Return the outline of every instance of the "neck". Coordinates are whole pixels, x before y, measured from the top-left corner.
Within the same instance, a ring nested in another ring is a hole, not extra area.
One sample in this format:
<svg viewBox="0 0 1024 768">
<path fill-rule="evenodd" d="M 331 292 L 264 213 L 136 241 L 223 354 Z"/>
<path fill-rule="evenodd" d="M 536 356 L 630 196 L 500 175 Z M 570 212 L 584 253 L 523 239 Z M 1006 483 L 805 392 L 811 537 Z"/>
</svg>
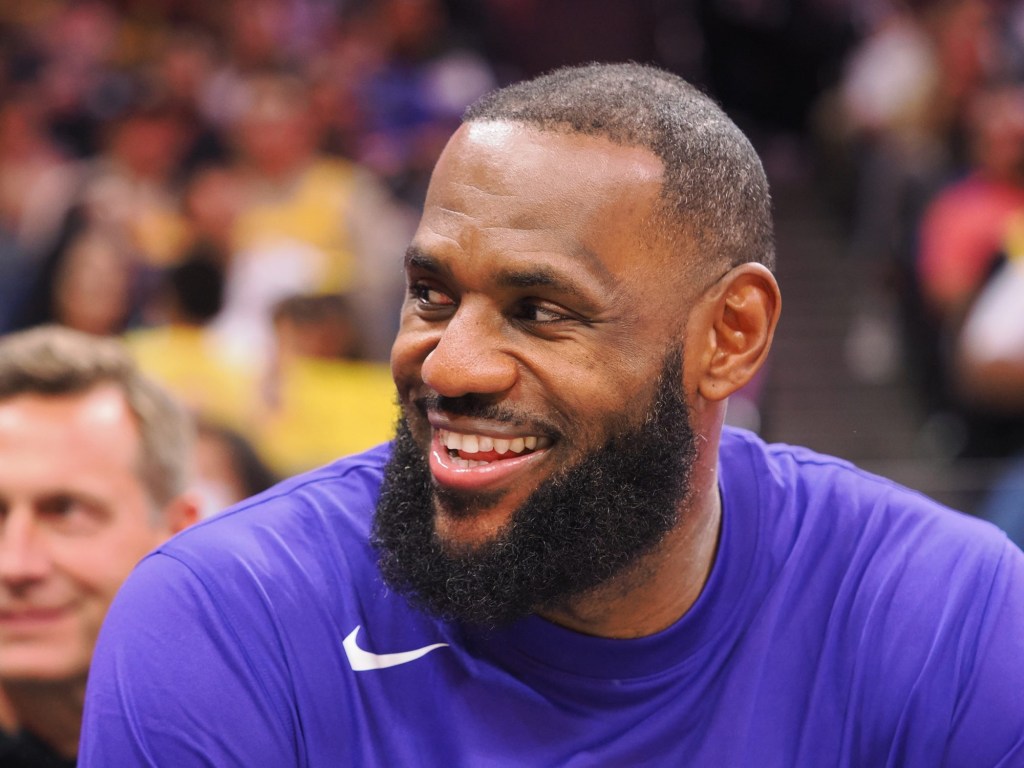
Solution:
<svg viewBox="0 0 1024 768">
<path fill-rule="evenodd" d="M 12 681 L 4 681 L 3 691 L 10 704 L 19 728 L 31 733 L 63 757 L 71 759 L 77 755 L 85 693 L 85 679 L 68 683 L 23 683 Z"/>
<path fill-rule="evenodd" d="M 693 491 L 680 511 L 679 522 L 655 550 L 614 580 L 583 596 L 568 606 L 540 613 L 548 620 L 575 631 L 595 636 L 624 639 L 646 636 L 662 631 L 677 621 L 693 606 L 703 589 L 711 572 L 718 546 L 722 509 L 717 483 L 717 441 L 709 439 L 693 470 Z"/>
</svg>

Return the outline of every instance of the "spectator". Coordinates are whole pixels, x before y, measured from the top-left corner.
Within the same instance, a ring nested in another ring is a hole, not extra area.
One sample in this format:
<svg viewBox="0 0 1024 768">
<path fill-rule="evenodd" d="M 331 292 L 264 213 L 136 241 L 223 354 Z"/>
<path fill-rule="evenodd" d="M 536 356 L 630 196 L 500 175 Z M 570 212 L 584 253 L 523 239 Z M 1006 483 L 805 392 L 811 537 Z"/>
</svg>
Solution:
<svg viewBox="0 0 1024 768">
<path fill-rule="evenodd" d="M 148 325 L 125 334 L 126 341 L 142 371 L 165 387 L 192 411 L 215 422 L 244 432 L 250 429 L 258 398 L 256 387 L 260 361 L 241 361 L 225 353 L 209 325 L 221 310 L 223 301 L 224 275 L 215 255 L 200 245 L 181 263 L 167 270 L 161 277 L 155 294 L 147 307 Z"/>
<path fill-rule="evenodd" d="M 1013 217 L 1024 212 L 1024 86 L 1014 83 L 995 83 L 978 91 L 971 101 L 967 124 L 970 150 L 970 171 L 966 177 L 944 188 L 927 207 L 921 224 L 920 247 L 917 263 L 923 294 L 940 321 L 955 330 L 973 299 L 992 272 L 1002 250 Z"/>
<path fill-rule="evenodd" d="M 50 320 L 74 329 L 96 335 L 118 335 L 129 325 L 135 302 L 135 286 L 138 273 L 136 264 L 116 232 L 94 227 L 80 233 L 71 240 L 57 268 L 49 302 Z"/>
<path fill-rule="evenodd" d="M 938 2 L 895 2 L 851 55 L 839 89 L 840 129 L 854 141 L 859 158 L 858 196 L 854 208 L 853 252 L 856 257 L 880 262 L 887 266 L 907 258 L 913 225 L 925 197 L 931 193 L 953 163 L 959 114 L 982 78 L 984 55 L 991 41 L 989 6 L 980 0 L 942 0 Z"/>
<path fill-rule="evenodd" d="M 241 355 L 266 355 L 270 347 L 271 327 L 270 312 L 275 302 L 294 292 L 346 292 L 353 296 L 354 309 L 372 357 L 384 360 L 396 327 L 396 315 L 402 292 L 399 258 L 414 223 L 405 209 L 397 206 L 381 183 L 368 171 L 342 159 L 327 156 L 319 150 L 320 137 L 312 112 L 308 89 L 302 80 L 288 75 L 274 74 L 253 77 L 248 81 L 247 108 L 232 132 L 240 155 L 240 209 L 235 223 L 234 250 L 230 260 L 224 313 L 218 321 L 219 331 Z"/>
<path fill-rule="evenodd" d="M 997 402 L 1006 396 L 989 396 L 1006 383 L 999 374 L 998 361 L 986 351 L 1013 330 L 1013 322 L 975 344 L 977 356 L 958 354 L 964 324 L 1008 250 L 1020 251 L 1011 247 L 1013 222 L 1024 215 L 1024 86 L 1009 82 L 998 82 L 981 89 L 972 100 L 967 122 L 971 164 L 967 175 L 943 188 L 927 207 L 920 225 L 920 240 L 916 266 L 923 306 L 913 319 L 922 342 L 915 353 L 922 359 L 924 391 L 933 410 L 950 414 L 962 424 L 963 439 L 958 452 L 971 455 L 1003 455 L 1021 449 L 1022 412 L 1013 412 Z M 995 363 L 998 367 L 983 374 L 981 364 Z"/>
<path fill-rule="evenodd" d="M 296 295 L 282 300 L 273 310 L 275 350 L 264 384 L 264 411 L 257 423 L 255 444 L 278 474 L 289 475 L 329 462 L 338 456 L 362 451 L 384 440 L 392 433 L 397 414 L 394 386 L 388 365 L 364 358 L 362 337 L 349 302 L 340 295 Z"/>
<path fill-rule="evenodd" d="M 21 87 L 0 100 L 0 227 L 15 238 L 24 259 L 31 263 L 45 250 L 58 223 L 55 219 L 55 199 L 65 199 L 69 196 L 73 177 L 67 157 L 47 133 L 41 106 L 28 89 Z"/>
<path fill-rule="evenodd" d="M 164 392 L 140 376 L 120 343 L 54 327 L 42 327 L 0 339 L 0 679 L 9 704 L 8 721 L 17 726 L 0 731 L 0 764 L 7 766 L 73 766 L 77 751 L 87 673 L 97 634 L 115 592 L 134 565 L 152 548 L 196 519 L 197 506 L 186 492 L 191 428 L 182 412 Z"/>
<path fill-rule="evenodd" d="M 1007 418 L 1024 416 L 1024 303 L 1020 300 L 1024 294 L 1024 205 L 1008 222 L 1007 233 L 1001 251 L 1006 254 L 1006 260 L 1000 262 L 972 302 L 955 341 L 953 374 L 964 398 L 1003 413 Z"/>
<path fill-rule="evenodd" d="M 55 246 L 64 212 L 58 201 L 71 198 L 76 175 L 67 159 L 47 133 L 40 106 L 28 89 L 23 88 L 7 94 L 0 93 L 0 332 L 9 331 L 36 308 L 29 306 L 37 279 L 44 270 L 46 254 Z"/>
<path fill-rule="evenodd" d="M 459 38 L 441 0 L 373 0 L 353 13 L 352 24 L 362 32 L 357 45 L 367 46 L 375 55 L 365 56 L 354 95 L 363 122 L 355 151 L 357 158 L 384 178 L 400 198 L 417 207 L 421 207 L 431 169 L 466 106 L 497 85 L 489 64 Z"/>
<path fill-rule="evenodd" d="M 179 111 L 162 95 L 160 84 L 140 78 L 127 86 L 131 90 L 116 115 L 104 123 L 102 153 L 88 166 L 80 199 L 89 221 L 117 229 L 140 262 L 153 267 L 170 265 L 180 253 L 186 234 L 180 210 L 178 176 L 188 146 L 189 126 Z"/>
<path fill-rule="evenodd" d="M 140 296 L 137 292 L 150 274 L 179 260 L 188 242 L 188 231 L 180 209 L 176 179 L 184 141 L 184 127 L 177 114 L 146 84 L 132 84 L 133 91 L 119 107 L 119 112 L 102 125 L 102 152 L 75 165 L 75 183 L 62 186 L 65 193 L 48 201 L 57 230 L 44 240 L 48 246 L 26 280 L 29 297 L 10 323 L 15 328 L 56 321 L 78 327 L 80 315 L 86 324 L 81 329 L 94 333 L 120 333 L 129 325 Z M 100 308 L 89 307 L 85 295 L 104 304 Z M 95 268 L 101 275 L 91 276 Z"/>
</svg>

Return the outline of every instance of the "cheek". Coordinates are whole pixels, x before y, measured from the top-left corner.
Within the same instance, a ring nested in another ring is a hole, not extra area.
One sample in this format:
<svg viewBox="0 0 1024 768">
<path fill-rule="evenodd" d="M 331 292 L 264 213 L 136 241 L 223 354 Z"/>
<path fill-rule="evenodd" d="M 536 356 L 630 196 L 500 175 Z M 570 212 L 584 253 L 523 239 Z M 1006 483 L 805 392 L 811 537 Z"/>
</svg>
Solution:
<svg viewBox="0 0 1024 768">
<path fill-rule="evenodd" d="M 129 531 L 107 532 L 87 539 L 69 539 L 54 550 L 54 559 L 66 576 L 72 580 L 80 594 L 93 598 L 104 604 L 103 610 L 139 561 L 163 540 L 155 530 L 147 527 Z"/>
<path fill-rule="evenodd" d="M 591 447 L 604 442 L 610 435 L 634 424 L 647 407 L 655 387 L 659 371 L 656 366 L 649 371 L 628 364 L 612 365 L 595 358 L 589 362 L 581 362 L 558 373 L 548 369 L 539 386 L 547 392 L 566 433 L 574 436 L 574 442 Z"/>
</svg>

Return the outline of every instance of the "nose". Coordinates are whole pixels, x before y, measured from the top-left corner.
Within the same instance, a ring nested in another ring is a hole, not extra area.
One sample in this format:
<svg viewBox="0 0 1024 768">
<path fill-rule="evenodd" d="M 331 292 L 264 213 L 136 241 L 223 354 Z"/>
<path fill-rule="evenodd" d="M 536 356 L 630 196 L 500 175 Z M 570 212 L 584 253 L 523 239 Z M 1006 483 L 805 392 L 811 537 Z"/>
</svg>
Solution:
<svg viewBox="0 0 1024 768">
<path fill-rule="evenodd" d="M 49 559 L 45 552 L 39 528 L 30 509 L 24 508 L 9 509 L 0 520 L 0 581 L 10 586 L 36 581 L 44 577 L 48 571 Z"/>
<path fill-rule="evenodd" d="M 426 385 L 442 396 L 457 397 L 469 394 L 499 394 L 510 389 L 516 383 L 518 366 L 516 359 L 510 354 L 502 338 L 501 315 L 464 301 L 445 327 L 439 339 L 422 364 L 421 377 Z"/>
</svg>

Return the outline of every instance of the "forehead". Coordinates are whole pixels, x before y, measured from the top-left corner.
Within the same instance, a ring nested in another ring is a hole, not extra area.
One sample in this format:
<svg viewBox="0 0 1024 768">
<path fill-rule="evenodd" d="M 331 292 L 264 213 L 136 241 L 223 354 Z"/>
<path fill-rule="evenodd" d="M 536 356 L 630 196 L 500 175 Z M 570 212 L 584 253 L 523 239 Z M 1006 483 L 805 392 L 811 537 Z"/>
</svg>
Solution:
<svg viewBox="0 0 1024 768">
<path fill-rule="evenodd" d="M 65 480 L 72 474 L 80 475 L 117 470 L 134 472 L 137 466 L 139 439 L 134 417 L 121 391 L 113 385 L 101 385 L 82 393 L 67 395 L 44 395 L 28 393 L 0 401 L 0 452 L 8 469 L 19 464 L 24 472 L 31 470 L 39 476 L 52 476 L 54 480 Z"/>
<path fill-rule="evenodd" d="M 603 138 L 570 133 L 551 132 L 505 122 L 482 122 L 463 125 L 450 141 L 438 163 L 431 180 L 418 239 L 426 235 L 450 240 L 462 250 L 471 251 L 491 243 L 506 253 L 554 250 L 592 261 L 592 265 L 617 272 L 614 256 L 624 247 L 634 254 L 653 218 L 661 190 L 662 163 L 654 154 L 643 148 L 621 146 Z"/>
<path fill-rule="evenodd" d="M 537 192 L 544 191 L 549 193 L 580 192 L 580 183 L 597 184 L 601 189 L 611 184 L 633 183 L 660 188 L 662 169 L 661 160 L 647 148 L 617 144 L 606 138 L 567 131 L 543 130 L 529 125 L 496 121 L 482 121 L 462 125 L 449 141 L 438 167 L 453 171 L 483 170 L 498 187 L 529 185 Z"/>
</svg>

